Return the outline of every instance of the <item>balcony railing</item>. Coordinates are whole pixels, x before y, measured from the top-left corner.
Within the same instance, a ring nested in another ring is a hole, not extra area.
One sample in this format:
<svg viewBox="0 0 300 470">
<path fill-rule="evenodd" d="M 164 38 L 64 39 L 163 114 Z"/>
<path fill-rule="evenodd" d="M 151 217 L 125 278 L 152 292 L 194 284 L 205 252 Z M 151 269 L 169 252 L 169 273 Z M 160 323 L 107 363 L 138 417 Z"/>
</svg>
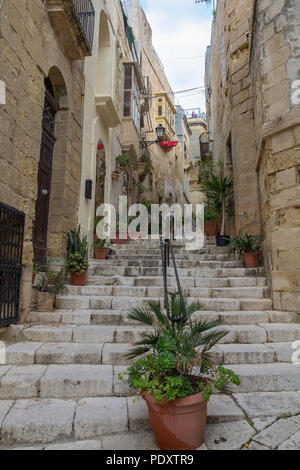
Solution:
<svg viewBox="0 0 300 470">
<path fill-rule="evenodd" d="M 95 11 L 91 0 L 71 0 L 74 9 L 78 19 L 80 23 L 89 46 L 91 51 L 92 51 L 94 33 L 95 17 Z"/>
<path fill-rule="evenodd" d="M 95 19 L 95 11 L 91 0 L 46 0 L 47 10 L 53 27 L 66 52 L 72 60 L 81 60 L 88 56 L 92 56 L 92 50 L 94 33 Z"/>
</svg>

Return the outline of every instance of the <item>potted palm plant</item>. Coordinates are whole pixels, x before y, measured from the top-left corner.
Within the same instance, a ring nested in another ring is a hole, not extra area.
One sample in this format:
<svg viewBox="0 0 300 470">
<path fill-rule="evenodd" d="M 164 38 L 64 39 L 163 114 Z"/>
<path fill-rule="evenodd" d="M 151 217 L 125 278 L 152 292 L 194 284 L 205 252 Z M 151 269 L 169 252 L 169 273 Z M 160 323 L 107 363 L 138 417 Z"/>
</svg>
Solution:
<svg viewBox="0 0 300 470">
<path fill-rule="evenodd" d="M 86 283 L 88 266 L 88 244 L 86 236 L 81 237 L 81 228 L 79 225 L 78 229 L 75 229 L 69 232 L 68 237 L 68 250 L 67 267 L 70 273 L 72 285 L 79 286 L 84 286 Z"/>
<path fill-rule="evenodd" d="M 38 281 L 36 286 L 37 290 L 37 310 L 40 312 L 53 312 L 56 296 L 61 293 L 64 289 L 66 277 L 64 271 L 62 270 L 59 272 L 54 272 L 50 271 L 48 263 L 46 266 L 37 269 L 43 269 L 43 271 L 37 271 L 36 274 L 38 274 Z"/>
<path fill-rule="evenodd" d="M 230 242 L 230 238 L 225 235 L 225 227 L 227 204 L 228 197 L 233 193 L 234 182 L 232 177 L 224 177 L 210 172 L 209 177 L 204 179 L 201 184 L 202 188 L 201 190 L 205 193 L 207 199 L 207 203 L 209 207 L 217 213 L 221 219 L 221 226 L 220 235 L 217 235 L 217 246 L 227 246 Z"/>
<path fill-rule="evenodd" d="M 222 322 L 192 321 L 192 315 L 200 309 L 200 305 L 195 303 L 188 304 L 186 297 L 177 294 L 170 297 L 170 317 L 165 315 L 158 304 L 152 301 L 148 301 L 148 308 L 133 308 L 128 315 L 130 319 L 152 328 L 149 332 L 142 335 L 142 340 L 136 343 L 134 348 L 128 355 L 129 360 L 137 359 L 120 378 L 127 376 L 129 386 L 138 392 L 148 405 L 149 415 L 152 427 L 158 446 L 164 450 L 191 450 L 196 449 L 202 445 L 207 419 L 207 404 L 214 390 L 223 390 L 229 383 L 240 384 L 239 377 L 231 371 L 221 366 L 215 366 L 209 352 L 227 333 L 218 328 Z M 184 319 L 181 318 L 182 312 L 186 313 Z"/>
<path fill-rule="evenodd" d="M 257 237 L 248 234 L 244 234 L 241 230 L 237 236 L 233 238 L 230 244 L 231 248 L 231 253 L 237 254 L 237 253 L 241 256 L 243 256 L 245 264 L 247 268 L 255 268 L 259 266 L 261 259 L 261 252 L 258 239 Z"/>
</svg>

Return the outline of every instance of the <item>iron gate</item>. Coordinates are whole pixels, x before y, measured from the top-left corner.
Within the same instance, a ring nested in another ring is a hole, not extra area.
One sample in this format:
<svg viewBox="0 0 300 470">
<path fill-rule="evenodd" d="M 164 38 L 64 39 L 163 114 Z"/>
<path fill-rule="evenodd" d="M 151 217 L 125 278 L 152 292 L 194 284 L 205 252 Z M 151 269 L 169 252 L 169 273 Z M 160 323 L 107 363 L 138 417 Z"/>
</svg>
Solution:
<svg viewBox="0 0 300 470">
<path fill-rule="evenodd" d="M 0 202 L 0 326 L 7 326 L 17 322 L 19 309 L 20 285 L 22 273 L 22 259 L 24 232 L 25 214 Z"/>
</svg>

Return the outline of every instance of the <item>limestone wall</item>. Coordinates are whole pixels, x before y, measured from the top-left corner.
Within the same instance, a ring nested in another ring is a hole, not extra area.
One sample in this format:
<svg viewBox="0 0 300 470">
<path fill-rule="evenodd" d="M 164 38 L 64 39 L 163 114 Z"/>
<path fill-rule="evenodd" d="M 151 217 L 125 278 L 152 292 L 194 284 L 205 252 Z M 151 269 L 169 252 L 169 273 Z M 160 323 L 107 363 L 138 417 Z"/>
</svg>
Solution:
<svg viewBox="0 0 300 470">
<path fill-rule="evenodd" d="M 300 112 L 299 105 L 293 101 L 293 83 L 300 78 L 299 57 L 300 35 L 300 4 L 295 0 L 230 0 L 225 2 L 219 2 L 208 61 L 206 82 L 209 88 L 207 95 L 209 125 L 214 141 L 213 147 L 215 160 L 221 158 L 225 165 L 225 173 L 233 174 L 235 182 L 235 216 L 231 231 L 243 230 L 261 236 L 266 270 L 272 290 L 275 308 L 285 310 L 300 311 L 300 276 L 299 263 L 300 209 L 299 200 L 300 196 L 299 173 L 300 154 L 299 137 Z"/>
<path fill-rule="evenodd" d="M 67 230 L 77 224 L 77 212 L 79 200 L 81 169 L 82 113 L 82 98 L 84 86 L 82 61 L 71 61 L 66 55 L 53 30 L 46 8 L 45 2 L 24 0 L 4 0 L 0 15 L 0 79 L 6 83 L 6 105 L 0 105 L 0 201 L 26 212 L 26 221 L 23 262 L 24 268 L 21 301 L 21 318 L 25 317 L 29 311 L 31 300 L 31 283 L 33 254 L 32 233 L 35 216 L 35 207 L 37 195 L 37 177 L 41 143 L 42 128 L 41 124 L 45 90 L 44 81 L 50 70 L 58 70 L 63 78 L 67 92 L 67 96 L 57 117 L 56 130 L 57 141 L 55 145 L 50 210 L 48 253 L 59 264 L 64 260 Z"/>
</svg>

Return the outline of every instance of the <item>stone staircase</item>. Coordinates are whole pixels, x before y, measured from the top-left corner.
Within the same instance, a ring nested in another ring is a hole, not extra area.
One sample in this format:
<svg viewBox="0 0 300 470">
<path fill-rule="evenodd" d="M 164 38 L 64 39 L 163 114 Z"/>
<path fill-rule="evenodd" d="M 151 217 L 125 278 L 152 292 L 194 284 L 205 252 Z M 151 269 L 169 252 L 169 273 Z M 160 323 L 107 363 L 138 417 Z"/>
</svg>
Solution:
<svg viewBox="0 0 300 470">
<path fill-rule="evenodd" d="M 66 286 L 64 294 L 58 297 L 54 313 L 31 312 L 29 324 L 8 327 L 3 339 L 6 343 L 6 364 L 0 367 L 0 426 L 1 448 L 72 449 L 156 449 L 150 427 L 145 403 L 140 399 L 136 401 L 126 383 L 118 379 L 118 375 L 128 364 L 125 354 L 145 330 L 126 318 L 130 306 L 143 305 L 150 299 L 163 304 L 163 281 L 159 242 L 134 241 L 124 245 L 115 246 L 113 255 L 106 261 L 91 261 L 87 287 Z M 273 311 L 266 280 L 263 269 L 245 269 L 238 257 L 228 255 L 228 248 L 216 248 L 214 238 L 207 238 L 205 247 L 199 252 L 187 252 L 181 242 L 174 242 L 174 249 L 182 285 L 191 300 L 200 302 L 203 309 L 195 314 L 195 318 L 210 320 L 221 319 L 228 334 L 214 350 L 216 360 L 237 372 L 241 378 L 241 386 L 232 388 L 231 396 L 220 394 L 214 395 L 208 407 L 208 426 L 203 449 L 241 449 L 245 443 L 251 442 L 249 448 L 286 448 L 300 429 L 300 368 L 292 363 L 293 343 L 300 339 L 299 315 L 293 313 Z M 168 274 L 169 290 L 176 289 L 175 271 L 169 267 Z"/>
</svg>

